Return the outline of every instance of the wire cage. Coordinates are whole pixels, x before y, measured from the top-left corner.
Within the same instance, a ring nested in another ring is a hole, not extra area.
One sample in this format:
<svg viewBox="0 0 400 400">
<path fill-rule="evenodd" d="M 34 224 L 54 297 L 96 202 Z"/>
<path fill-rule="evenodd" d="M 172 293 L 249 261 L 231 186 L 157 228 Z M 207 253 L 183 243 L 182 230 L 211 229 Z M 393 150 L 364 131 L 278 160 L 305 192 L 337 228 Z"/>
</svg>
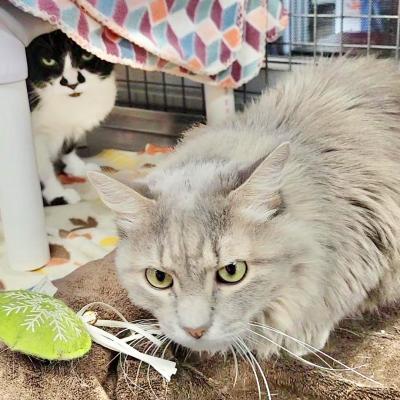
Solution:
<svg viewBox="0 0 400 400">
<path fill-rule="evenodd" d="M 284 4 L 289 13 L 289 26 L 278 41 L 267 45 L 265 65 L 256 78 L 235 91 L 236 108 L 240 109 L 252 98 L 259 95 L 266 87 L 272 85 L 285 74 L 300 64 L 315 62 L 321 56 L 329 56 L 347 53 L 356 54 L 376 54 L 381 57 L 392 57 L 398 60 L 400 48 L 400 0 L 285 0 Z M 117 70 L 119 89 L 118 105 L 122 106 L 191 114 L 199 116 L 205 116 L 204 85 L 186 79 L 157 72 L 147 72 L 120 66 Z"/>
<path fill-rule="evenodd" d="M 335 56 L 347 53 L 356 55 L 365 54 L 374 54 L 380 57 L 388 57 L 399 60 L 400 52 L 400 0 L 283 0 L 289 15 L 289 23 L 279 40 L 266 46 L 265 63 L 258 76 L 235 91 L 235 107 L 239 110 L 253 98 L 259 96 L 266 87 L 270 87 L 301 64 L 314 63 L 322 56 Z M 188 79 L 157 72 L 149 72 L 118 66 L 117 70 L 118 90 L 118 106 L 107 121 L 98 131 L 98 135 L 88 136 L 89 146 L 93 152 L 105 146 L 118 147 L 123 149 L 138 150 L 150 141 L 167 145 L 175 143 L 180 133 L 194 123 L 206 119 L 204 86 Z"/>
</svg>

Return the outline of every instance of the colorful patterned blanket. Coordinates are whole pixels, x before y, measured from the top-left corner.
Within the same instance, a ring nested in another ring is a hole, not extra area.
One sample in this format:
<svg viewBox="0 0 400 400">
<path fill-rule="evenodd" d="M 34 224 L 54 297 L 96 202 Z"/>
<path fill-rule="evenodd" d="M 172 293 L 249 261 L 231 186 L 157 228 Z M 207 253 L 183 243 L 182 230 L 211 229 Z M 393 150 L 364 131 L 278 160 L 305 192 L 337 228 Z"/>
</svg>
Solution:
<svg viewBox="0 0 400 400">
<path fill-rule="evenodd" d="M 88 0 L 9 0 L 14 5 L 57 26 L 81 46 L 101 58 L 111 62 L 123 64 L 150 71 L 158 70 L 181 76 L 189 77 L 194 80 L 224 87 L 238 87 L 256 76 L 263 62 L 266 42 L 275 41 L 288 23 L 287 14 L 280 0 Z"/>
</svg>

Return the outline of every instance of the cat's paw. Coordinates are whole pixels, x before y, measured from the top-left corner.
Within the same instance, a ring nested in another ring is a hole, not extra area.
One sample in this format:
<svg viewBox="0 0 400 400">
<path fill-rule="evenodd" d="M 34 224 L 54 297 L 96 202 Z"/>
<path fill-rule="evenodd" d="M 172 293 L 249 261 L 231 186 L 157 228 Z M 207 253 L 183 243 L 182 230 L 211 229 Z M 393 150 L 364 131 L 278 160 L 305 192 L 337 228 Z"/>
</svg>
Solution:
<svg viewBox="0 0 400 400">
<path fill-rule="evenodd" d="M 62 197 L 65 199 L 68 204 L 75 204 L 79 202 L 80 202 L 81 198 L 79 194 L 76 190 L 69 188 L 68 189 L 64 189 L 64 193 Z"/>
<path fill-rule="evenodd" d="M 99 171 L 102 169 L 97 164 L 91 163 L 87 163 L 81 162 L 83 163 L 71 163 L 67 165 L 64 169 L 64 172 L 72 176 L 85 178 L 87 174 L 88 171 Z"/>
<path fill-rule="evenodd" d="M 284 340 L 282 346 L 297 356 L 302 357 L 314 352 L 315 351 L 319 351 L 323 349 L 329 337 L 331 329 L 329 328 L 321 328 L 323 329 L 316 330 L 312 333 L 307 332 L 307 335 L 299 335 L 290 337 L 289 334 Z"/>
<path fill-rule="evenodd" d="M 327 327 L 310 332 L 279 332 L 276 328 L 274 333 L 269 329 L 275 329 L 267 327 L 265 330 L 261 328 L 255 333 L 253 333 L 254 337 L 250 336 L 253 342 L 249 342 L 249 347 L 256 352 L 258 357 L 261 359 L 269 359 L 271 356 L 281 354 L 289 354 L 295 357 L 302 357 L 310 353 L 317 352 L 323 349 L 329 337 L 331 329 Z"/>
<path fill-rule="evenodd" d="M 45 189 L 43 192 L 44 199 L 46 204 L 51 205 L 75 204 L 82 200 L 79 194 L 76 190 L 69 188 L 61 190 L 51 191 Z"/>
<path fill-rule="evenodd" d="M 86 175 L 86 170 L 85 165 L 82 161 L 82 163 L 70 163 L 65 166 L 64 171 L 66 174 L 71 176 L 78 177 L 85 177 Z"/>
<path fill-rule="evenodd" d="M 86 172 L 95 171 L 101 171 L 101 167 L 98 165 L 94 163 L 86 163 L 85 166 Z"/>
</svg>

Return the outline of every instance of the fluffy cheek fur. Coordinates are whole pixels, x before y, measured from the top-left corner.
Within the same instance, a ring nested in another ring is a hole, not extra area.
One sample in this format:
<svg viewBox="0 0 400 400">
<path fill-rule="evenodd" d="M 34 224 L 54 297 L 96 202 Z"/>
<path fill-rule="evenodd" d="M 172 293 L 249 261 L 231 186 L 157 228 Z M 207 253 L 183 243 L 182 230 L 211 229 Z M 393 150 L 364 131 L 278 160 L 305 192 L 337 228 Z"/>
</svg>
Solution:
<svg viewBox="0 0 400 400">
<path fill-rule="evenodd" d="M 248 339 L 251 347 L 263 356 L 267 357 L 279 350 L 279 345 L 284 345 L 297 353 L 302 353 L 305 349 L 300 349 L 285 340 L 284 336 L 265 330 L 259 330 L 251 323 L 255 322 L 263 324 L 300 339 L 318 346 L 324 345 L 328 332 L 324 329 L 315 331 L 314 327 L 331 325 L 332 317 L 327 306 L 321 301 L 325 294 L 327 273 L 324 269 L 323 253 L 317 239 L 318 232 L 289 215 L 283 214 L 264 224 L 258 225 L 241 217 L 235 218 L 230 231 L 224 237 L 221 242 L 221 259 L 233 258 L 247 260 L 249 267 L 248 273 L 239 292 L 235 294 L 233 301 L 235 309 L 224 317 L 234 316 L 237 320 L 239 314 L 242 325 L 241 337 Z M 270 341 L 276 342 L 278 346 L 271 345 Z M 259 336 L 260 332 L 266 339 Z"/>
</svg>

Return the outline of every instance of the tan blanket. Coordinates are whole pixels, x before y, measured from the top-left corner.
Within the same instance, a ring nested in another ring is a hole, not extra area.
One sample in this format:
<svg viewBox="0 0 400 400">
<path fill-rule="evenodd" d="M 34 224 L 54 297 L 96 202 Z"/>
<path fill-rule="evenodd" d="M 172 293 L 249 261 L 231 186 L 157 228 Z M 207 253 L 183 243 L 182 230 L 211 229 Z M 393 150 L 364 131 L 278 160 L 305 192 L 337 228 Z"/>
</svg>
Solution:
<svg viewBox="0 0 400 400">
<path fill-rule="evenodd" d="M 229 399 L 252 400 L 258 398 L 256 383 L 250 368 L 243 362 L 239 362 L 239 374 L 237 386 L 232 387 L 235 371 L 232 358 L 215 357 L 207 359 L 199 359 L 195 356 L 185 360 L 182 355 L 169 353 L 168 357 L 178 359 L 178 372 L 169 384 L 164 383 L 159 375 L 150 369 L 147 375 L 147 366 L 142 366 L 138 373 L 138 362 L 131 359 L 124 362 L 113 353 L 94 344 L 89 356 L 73 362 L 44 363 L 4 349 L 0 353 L 0 400 L 89 400 L 180 399 L 208 400 Z M 400 312 L 394 307 L 377 315 L 348 321 L 335 332 L 326 350 L 332 355 L 348 365 L 364 365 L 359 371 L 381 382 L 384 386 L 378 387 L 350 373 L 330 373 L 305 366 L 288 358 L 262 363 L 275 399 L 293 400 L 297 399 L 354 400 L 380 399 L 385 400 L 400 399 Z M 145 313 L 133 307 L 116 279 L 112 254 L 101 260 L 90 263 L 57 283 L 59 289 L 58 296 L 76 310 L 89 302 L 100 301 L 113 305 L 127 316 L 129 320 L 146 317 Z"/>
</svg>

